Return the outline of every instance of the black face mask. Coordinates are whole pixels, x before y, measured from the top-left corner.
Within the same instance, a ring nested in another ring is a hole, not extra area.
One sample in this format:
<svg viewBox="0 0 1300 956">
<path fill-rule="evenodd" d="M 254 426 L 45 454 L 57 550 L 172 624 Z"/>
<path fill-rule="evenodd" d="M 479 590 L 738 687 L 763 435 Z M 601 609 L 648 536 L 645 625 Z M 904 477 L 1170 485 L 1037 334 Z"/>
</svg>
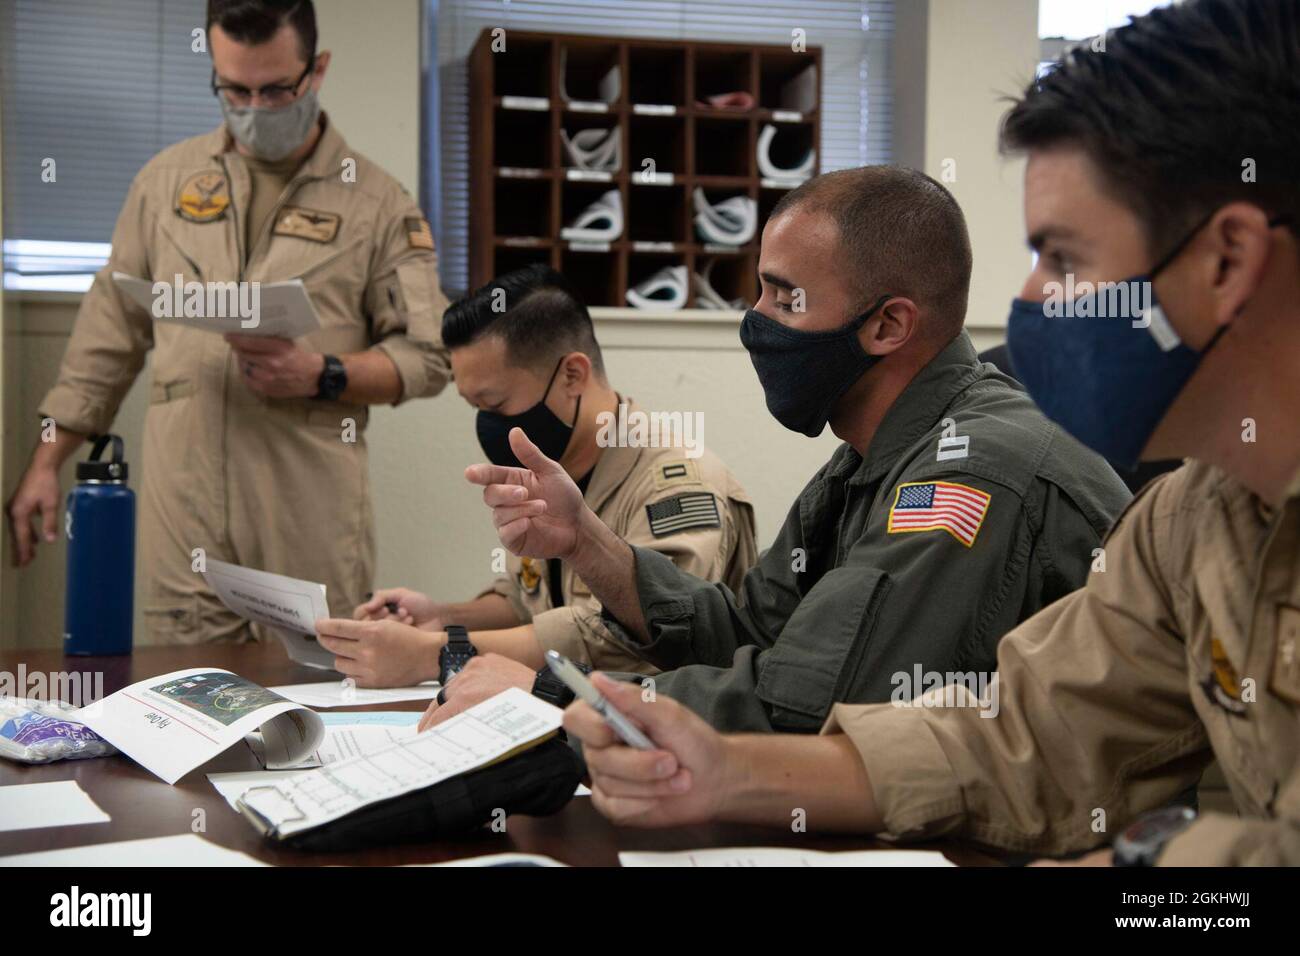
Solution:
<svg viewBox="0 0 1300 956">
<path fill-rule="evenodd" d="M 790 328 L 751 309 L 746 312 L 740 327 L 741 342 L 748 351 L 760 381 L 770 413 L 785 427 L 814 438 L 823 431 L 834 403 L 879 359 L 864 351 L 857 336 L 859 330 L 890 296 L 884 295 L 868 310 L 840 328 L 824 331 L 807 331 Z"/>
<path fill-rule="evenodd" d="M 482 410 L 478 411 L 476 421 L 477 437 L 486 456 L 494 464 L 510 467 L 523 467 L 509 444 L 509 433 L 515 427 L 521 428 L 527 436 L 548 458 L 558 461 L 566 451 L 576 424 L 581 401 L 579 396 L 573 424 L 566 424 L 547 407 L 546 399 L 563 362 L 562 357 L 555 369 L 539 402 L 524 412 L 516 415 L 508 415 Z"/>
</svg>

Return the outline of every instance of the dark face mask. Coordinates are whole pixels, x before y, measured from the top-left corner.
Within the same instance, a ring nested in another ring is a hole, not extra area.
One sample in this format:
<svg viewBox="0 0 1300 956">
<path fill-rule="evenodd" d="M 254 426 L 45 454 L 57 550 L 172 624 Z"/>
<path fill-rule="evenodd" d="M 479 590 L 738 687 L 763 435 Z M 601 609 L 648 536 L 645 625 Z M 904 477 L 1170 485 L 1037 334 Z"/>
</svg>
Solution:
<svg viewBox="0 0 1300 956">
<path fill-rule="evenodd" d="M 523 467 L 510 446 L 508 438 L 510 431 L 515 427 L 521 428 L 527 436 L 548 458 L 558 461 L 566 451 L 576 424 L 581 401 L 579 397 L 572 424 L 566 424 L 553 413 L 545 402 L 563 361 L 562 357 L 555 369 L 539 402 L 522 413 L 515 415 L 508 415 L 482 410 L 478 411 L 476 421 L 477 437 L 486 456 L 494 464 L 510 467 Z"/>
<path fill-rule="evenodd" d="M 1013 371 L 1043 412 L 1083 444 L 1119 466 L 1133 468 L 1156 430 L 1207 354 L 1231 326 L 1223 325 L 1199 352 L 1182 343 L 1155 295 L 1154 281 L 1213 217 L 1207 216 L 1148 272 L 1110 285 L 1105 296 L 1098 290 L 1070 301 L 1068 309 L 1054 309 L 1052 303 L 1014 299 L 1009 317 L 1007 343 Z M 1289 219 L 1277 216 L 1268 223 L 1274 229 Z"/>
<path fill-rule="evenodd" d="M 859 342 L 857 332 L 891 295 L 883 295 L 868 310 L 840 328 L 824 331 L 807 331 L 790 328 L 752 309 L 746 312 L 740 327 L 741 342 L 749 353 L 764 392 L 768 410 L 783 426 L 811 437 L 817 437 L 824 429 L 834 404 L 880 358 L 866 353 Z"/>
</svg>

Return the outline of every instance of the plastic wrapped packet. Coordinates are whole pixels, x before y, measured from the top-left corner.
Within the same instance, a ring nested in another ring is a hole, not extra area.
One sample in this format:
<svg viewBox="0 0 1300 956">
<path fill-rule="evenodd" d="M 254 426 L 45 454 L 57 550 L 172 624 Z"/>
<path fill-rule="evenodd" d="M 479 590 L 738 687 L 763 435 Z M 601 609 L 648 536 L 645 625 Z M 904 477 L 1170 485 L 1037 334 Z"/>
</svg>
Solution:
<svg viewBox="0 0 1300 956">
<path fill-rule="evenodd" d="M 64 703 L 0 696 L 0 757 L 26 763 L 45 763 L 63 759 L 79 759 L 117 754 L 116 748 L 93 732 L 90 728 L 70 717 L 76 711 Z"/>
</svg>

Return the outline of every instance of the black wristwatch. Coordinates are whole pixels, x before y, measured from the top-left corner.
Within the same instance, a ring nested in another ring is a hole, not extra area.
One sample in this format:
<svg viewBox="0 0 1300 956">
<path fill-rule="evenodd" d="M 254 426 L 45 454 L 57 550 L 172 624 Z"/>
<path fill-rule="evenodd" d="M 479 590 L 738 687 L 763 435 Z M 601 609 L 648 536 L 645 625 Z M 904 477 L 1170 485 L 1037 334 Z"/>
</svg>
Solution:
<svg viewBox="0 0 1300 956">
<path fill-rule="evenodd" d="M 449 625 L 445 628 L 448 638 L 447 642 L 441 650 L 439 656 L 440 671 L 439 682 L 445 687 L 468 663 L 477 653 L 475 646 L 470 642 L 466 628 L 458 625 Z"/>
<path fill-rule="evenodd" d="M 567 707 L 574 700 L 576 695 L 547 667 L 542 667 L 536 674 L 531 693 L 536 697 L 555 706 L 562 708 Z M 591 666 L 577 662 L 572 662 L 583 674 L 589 676 L 592 671 Z"/>
<path fill-rule="evenodd" d="M 318 381 L 318 390 L 314 398 L 324 400 L 336 401 L 347 388 L 348 379 L 345 367 L 341 360 L 337 357 L 332 355 L 324 355 L 324 366 Z"/>
<path fill-rule="evenodd" d="M 1197 812 L 1186 806 L 1171 806 L 1142 815 L 1118 836 L 1113 845 L 1113 865 L 1128 867 L 1149 867 L 1155 865 L 1160 854 L 1171 840 L 1191 826 L 1197 817 Z"/>
</svg>

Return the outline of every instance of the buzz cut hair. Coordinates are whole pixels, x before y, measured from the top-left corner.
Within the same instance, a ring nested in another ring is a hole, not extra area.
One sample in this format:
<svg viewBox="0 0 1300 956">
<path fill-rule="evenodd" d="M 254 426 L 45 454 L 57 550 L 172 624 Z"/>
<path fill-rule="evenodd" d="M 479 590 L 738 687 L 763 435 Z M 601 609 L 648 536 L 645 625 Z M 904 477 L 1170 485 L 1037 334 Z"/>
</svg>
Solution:
<svg viewBox="0 0 1300 956">
<path fill-rule="evenodd" d="M 861 312 L 883 295 L 906 297 L 915 301 L 923 314 L 922 333 L 932 340 L 946 342 L 956 336 L 964 326 L 972 269 L 972 250 L 965 217 L 957 201 L 945 187 L 920 171 L 892 165 L 872 165 L 827 173 L 814 178 L 783 196 L 773 209 L 772 219 L 795 208 L 829 215 L 840 232 L 839 264 L 855 287 Z"/>
</svg>

